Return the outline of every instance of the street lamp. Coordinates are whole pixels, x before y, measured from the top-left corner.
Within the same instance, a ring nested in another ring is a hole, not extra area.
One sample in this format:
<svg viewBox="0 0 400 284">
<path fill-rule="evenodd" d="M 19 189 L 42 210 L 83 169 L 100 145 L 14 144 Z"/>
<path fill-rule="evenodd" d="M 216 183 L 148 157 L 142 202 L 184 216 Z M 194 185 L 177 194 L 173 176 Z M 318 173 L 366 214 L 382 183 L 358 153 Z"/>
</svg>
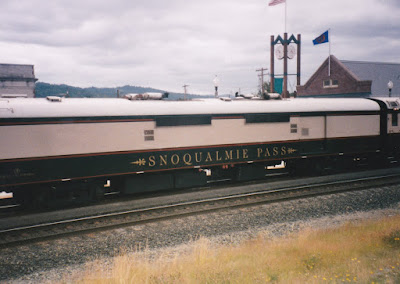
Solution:
<svg viewBox="0 0 400 284">
<path fill-rule="evenodd" d="M 214 82 L 215 90 L 215 97 L 218 97 L 218 90 L 219 80 L 216 74 L 215 77 L 213 81 Z"/>
<path fill-rule="evenodd" d="M 391 97 L 391 94 L 393 86 L 393 82 L 390 80 L 387 85 L 387 86 L 389 90 L 389 97 Z"/>
</svg>

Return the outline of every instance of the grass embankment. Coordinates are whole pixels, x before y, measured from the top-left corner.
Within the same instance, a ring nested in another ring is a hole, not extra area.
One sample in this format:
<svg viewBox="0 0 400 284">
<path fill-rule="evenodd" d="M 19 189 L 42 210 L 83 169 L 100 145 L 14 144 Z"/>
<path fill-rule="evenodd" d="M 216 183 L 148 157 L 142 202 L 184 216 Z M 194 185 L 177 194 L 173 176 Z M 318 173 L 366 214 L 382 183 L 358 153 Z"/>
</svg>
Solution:
<svg viewBox="0 0 400 284">
<path fill-rule="evenodd" d="M 102 275 L 100 266 L 98 271 L 90 269 L 81 281 L 85 283 L 344 283 L 354 282 L 363 283 L 400 283 L 400 216 L 396 216 L 377 221 L 366 221 L 361 224 L 347 224 L 338 228 L 323 230 L 306 230 L 294 235 L 277 239 L 269 239 L 261 237 L 233 246 L 220 246 L 215 248 L 205 239 L 198 240 L 189 254 L 172 257 L 163 257 L 153 260 L 135 255 L 115 257 L 112 270 L 109 275 Z"/>
</svg>

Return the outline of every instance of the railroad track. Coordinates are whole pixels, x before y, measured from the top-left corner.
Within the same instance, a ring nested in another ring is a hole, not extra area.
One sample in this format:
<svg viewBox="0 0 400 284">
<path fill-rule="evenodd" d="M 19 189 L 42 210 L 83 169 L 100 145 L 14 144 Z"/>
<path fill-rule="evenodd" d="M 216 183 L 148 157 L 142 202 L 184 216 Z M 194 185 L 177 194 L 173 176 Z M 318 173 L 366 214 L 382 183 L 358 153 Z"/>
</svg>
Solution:
<svg viewBox="0 0 400 284">
<path fill-rule="evenodd" d="M 202 214 L 232 208 L 251 206 L 262 204 L 317 196 L 372 188 L 400 183 L 400 169 L 389 173 L 383 173 L 372 176 L 360 177 L 335 181 L 333 177 L 328 181 L 306 184 L 294 185 L 262 189 L 263 185 L 257 185 L 254 190 L 251 189 L 241 193 L 227 194 L 206 198 L 196 199 L 140 208 L 90 216 L 33 224 L 22 226 L 3 226 L 7 222 L 3 221 L 0 230 L 0 248 L 15 246 L 70 236 L 96 232 L 118 228 L 197 214 Z"/>
</svg>

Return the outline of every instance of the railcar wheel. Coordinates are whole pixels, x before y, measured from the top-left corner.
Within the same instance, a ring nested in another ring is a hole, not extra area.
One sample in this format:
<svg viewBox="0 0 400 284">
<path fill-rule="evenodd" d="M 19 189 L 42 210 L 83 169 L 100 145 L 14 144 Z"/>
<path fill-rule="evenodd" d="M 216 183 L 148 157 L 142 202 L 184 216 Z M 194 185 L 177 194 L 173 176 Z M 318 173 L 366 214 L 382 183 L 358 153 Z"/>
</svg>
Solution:
<svg viewBox="0 0 400 284">
<path fill-rule="evenodd" d="M 313 175 L 324 175 L 330 169 L 329 166 L 331 162 L 328 160 L 324 158 L 312 159 L 314 158 L 309 158 L 307 159 L 300 159 L 287 161 L 286 167 L 292 176 L 293 175 L 298 175 L 302 176 Z"/>
<path fill-rule="evenodd" d="M 287 167 L 290 173 L 295 176 L 300 176 L 307 175 L 312 172 L 312 169 L 310 168 L 312 165 L 308 159 L 298 159 L 294 160 L 291 160 L 291 161 L 287 163 Z"/>
<path fill-rule="evenodd" d="M 28 193 L 22 190 L 13 190 L 13 198 L 17 204 L 21 205 L 20 206 L 25 208 L 29 202 L 30 198 Z"/>
<path fill-rule="evenodd" d="M 313 161 L 311 161 L 312 168 L 313 174 L 322 175 L 326 174 L 327 170 L 327 162 L 325 159 L 321 158 L 322 159 L 317 159 Z"/>
<path fill-rule="evenodd" d="M 105 192 L 105 188 L 99 184 L 95 183 L 94 183 L 89 186 L 89 188 L 90 196 L 92 200 L 97 201 L 104 199 Z"/>
<path fill-rule="evenodd" d="M 24 189 L 19 189 L 13 192 L 13 197 L 18 204 L 20 204 L 21 207 L 29 209 L 34 209 L 45 208 L 50 206 L 51 202 L 50 203 L 51 197 L 50 190 L 46 188 L 22 188 Z"/>
<path fill-rule="evenodd" d="M 264 178 L 266 174 L 266 167 L 263 165 L 254 164 L 251 164 L 247 165 L 243 165 L 236 167 L 236 173 L 235 180 L 238 181 L 247 181 Z"/>
</svg>

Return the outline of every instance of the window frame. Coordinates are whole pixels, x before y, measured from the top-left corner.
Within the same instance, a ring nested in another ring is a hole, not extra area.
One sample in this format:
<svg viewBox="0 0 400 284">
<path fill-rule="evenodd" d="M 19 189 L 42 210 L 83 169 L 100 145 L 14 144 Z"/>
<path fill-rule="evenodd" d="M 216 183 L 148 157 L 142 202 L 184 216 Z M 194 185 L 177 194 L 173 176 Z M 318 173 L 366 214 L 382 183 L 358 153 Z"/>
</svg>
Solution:
<svg viewBox="0 0 400 284">
<path fill-rule="evenodd" d="M 339 80 L 335 79 L 330 79 L 328 80 L 323 80 L 323 88 L 335 88 L 339 87 Z"/>
</svg>

